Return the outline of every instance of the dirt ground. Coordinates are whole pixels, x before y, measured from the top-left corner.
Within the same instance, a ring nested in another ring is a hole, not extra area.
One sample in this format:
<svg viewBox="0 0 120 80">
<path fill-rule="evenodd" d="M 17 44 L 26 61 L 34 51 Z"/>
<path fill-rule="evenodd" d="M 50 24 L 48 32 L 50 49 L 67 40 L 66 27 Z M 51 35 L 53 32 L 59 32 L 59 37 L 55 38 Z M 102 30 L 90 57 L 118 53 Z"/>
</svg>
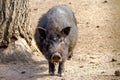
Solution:
<svg viewBox="0 0 120 80">
<path fill-rule="evenodd" d="M 53 6 L 60 4 L 65 4 L 69 6 L 73 11 L 75 14 L 77 21 L 78 29 L 79 33 L 78 40 L 76 47 L 74 51 L 74 55 L 72 59 L 73 60 L 66 61 L 65 66 L 65 76 L 61 77 L 56 76 L 58 75 L 53 76 L 49 76 L 48 73 L 48 67 L 47 62 L 43 55 L 39 54 L 36 58 L 36 62 L 29 62 L 25 63 L 19 62 L 15 62 L 4 64 L 0 64 L 0 80 L 120 80 L 120 0 L 31 0 L 30 5 L 31 3 L 31 18 L 32 26 L 36 27 L 38 20 L 47 10 Z"/>
</svg>

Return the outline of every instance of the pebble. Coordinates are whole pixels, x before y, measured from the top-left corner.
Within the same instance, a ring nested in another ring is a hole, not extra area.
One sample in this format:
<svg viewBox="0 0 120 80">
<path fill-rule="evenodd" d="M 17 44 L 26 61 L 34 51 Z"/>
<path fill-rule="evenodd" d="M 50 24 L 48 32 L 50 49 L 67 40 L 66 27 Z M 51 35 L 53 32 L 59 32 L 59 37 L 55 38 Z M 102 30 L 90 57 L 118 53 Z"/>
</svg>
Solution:
<svg viewBox="0 0 120 80">
<path fill-rule="evenodd" d="M 111 62 L 116 62 L 117 60 L 113 58 L 112 58 Z"/>
<path fill-rule="evenodd" d="M 120 76 L 120 71 L 118 70 L 116 70 L 114 74 L 116 75 L 114 76 Z"/>
<path fill-rule="evenodd" d="M 22 70 L 21 74 L 25 74 L 27 72 L 23 71 Z"/>
</svg>

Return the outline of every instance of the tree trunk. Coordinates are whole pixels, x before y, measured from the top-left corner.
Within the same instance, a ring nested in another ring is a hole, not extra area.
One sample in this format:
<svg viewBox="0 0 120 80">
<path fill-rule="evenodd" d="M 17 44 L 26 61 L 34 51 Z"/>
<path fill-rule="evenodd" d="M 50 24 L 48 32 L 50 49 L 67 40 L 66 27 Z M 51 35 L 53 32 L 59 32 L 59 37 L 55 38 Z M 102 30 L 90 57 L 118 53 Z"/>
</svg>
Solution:
<svg viewBox="0 0 120 80">
<path fill-rule="evenodd" d="M 27 60 L 31 59 L 32 55 L 32 51 L 30 47 L 31 46 L 32 34 L 29 32 L 31 32 L 30 17 L 29 19 L 30 13 L 30 11 L 29 0 L 0 0 L 0 60 L 1 62 L 5 62 L 20 60 Z"/>
</svg>

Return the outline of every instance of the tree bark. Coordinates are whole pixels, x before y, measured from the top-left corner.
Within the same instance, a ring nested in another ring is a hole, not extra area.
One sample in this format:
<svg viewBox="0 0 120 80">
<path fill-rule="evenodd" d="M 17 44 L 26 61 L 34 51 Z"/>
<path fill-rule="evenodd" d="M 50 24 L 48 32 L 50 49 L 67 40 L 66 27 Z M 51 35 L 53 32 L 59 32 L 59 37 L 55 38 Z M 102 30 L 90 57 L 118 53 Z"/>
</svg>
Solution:
<svg viewBox="0 0 120 80">
<path fill-rule="evenodd" d="M 30 47 L 31 45 L 32 36 L 31 32 L 30 17 L 30 9 L 29 0 L 0 0 L 0 61 L 2 62 L 6 62 L 18 60 L 27 60 L 31 59 L 32 55 L 32 51 Z"/>
</svg>

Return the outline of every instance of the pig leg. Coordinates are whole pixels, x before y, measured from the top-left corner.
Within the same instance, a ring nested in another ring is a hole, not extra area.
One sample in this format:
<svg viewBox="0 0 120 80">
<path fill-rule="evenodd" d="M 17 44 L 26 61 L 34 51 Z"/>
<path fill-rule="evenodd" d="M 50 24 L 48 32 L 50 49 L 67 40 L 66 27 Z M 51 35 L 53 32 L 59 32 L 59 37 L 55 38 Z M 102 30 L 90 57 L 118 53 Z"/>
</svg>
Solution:
<svg viewBox="0 0 120 80">
<path fill-rule="evenodd" d="M 55 69 L 55 65 L 53 63 L 49 62 L 49 73 L 50 75 L 54 75 Z"/>
<path fill-rule="evenodd" d="M 59 65 L 58 72 L 59 76 L 63 76 L 64 74 L 64 62 L 65 61 L 59 63 Z"/>
</svg>

